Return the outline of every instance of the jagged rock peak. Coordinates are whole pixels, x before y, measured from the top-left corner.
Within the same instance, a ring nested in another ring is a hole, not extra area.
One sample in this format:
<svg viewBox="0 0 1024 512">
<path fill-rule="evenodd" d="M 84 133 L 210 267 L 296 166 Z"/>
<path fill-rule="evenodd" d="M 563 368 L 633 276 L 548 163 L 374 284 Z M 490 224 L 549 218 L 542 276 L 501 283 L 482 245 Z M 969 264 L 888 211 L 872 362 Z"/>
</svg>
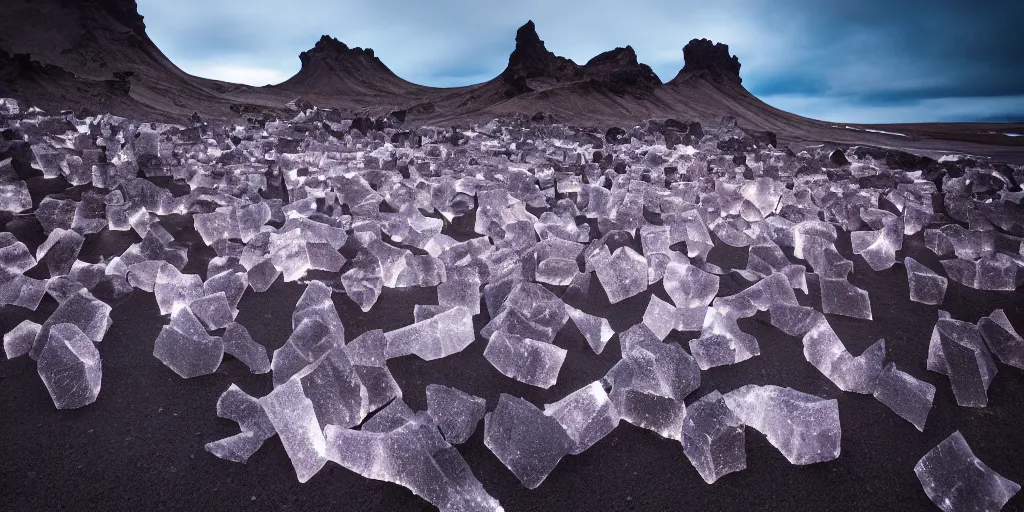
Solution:
<svg viewBox="0 0 1024 512">
<path fill-rule="evenodd" d="M 637 56 L 634 49 L 628 45 L 625 47 L 619 47 L 602 53 L 596 56 L 586 63 L 585 66 L 588 67 L 612 65 L 617 66 L 634 66 L 639 65 Z"/>
<path fill-rule="evenodd" d="M 300 60 L 304 66 L 315 56 L 332 57 L 349 55 L 356 56 L 364 56 L 375 60 L 374 51 L 370 48 L 365 49 L 358 47 L 350 48 L 344 43 L 335 38 L 328 35 L 323 35 L 311 50 L 300 53 Z"/>
<path fill-rule="evenodd" d="M 509 58 L 509 68 L 542 68 L 559 59 L 553 53 L 547 50 L 545 45 L 537 33 L 535 25 L 531 20 L 517 30 L 515 48 Z"/>
<path fill-rule="evenodd" d="M 685 64 L 682 71 L 686 72 L 707 71 L 715 78 L 724 78 L 734 80 L 738 83 L 742 81 L 739 74 L 741 66 L 738 57 L 730 55 L 728 45 L 721 43 L 715 43 L 707 39 L 693 39 L 683 48 Z"/>
</svg>

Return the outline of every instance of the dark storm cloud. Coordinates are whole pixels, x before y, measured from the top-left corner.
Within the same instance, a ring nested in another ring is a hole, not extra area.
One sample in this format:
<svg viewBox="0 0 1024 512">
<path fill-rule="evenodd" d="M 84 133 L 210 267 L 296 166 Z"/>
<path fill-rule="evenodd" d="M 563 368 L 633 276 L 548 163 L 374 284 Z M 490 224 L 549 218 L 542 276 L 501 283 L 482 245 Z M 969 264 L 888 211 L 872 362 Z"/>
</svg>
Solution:
<svg viewBox="0 0 1024 512">
<path fill-rule="evenodd" d="M 461 86 L 488 80 L 504 69 L 518 26 L 532 18 L 550 50 L 581 63 L 603 51 L 628 44 L 667 82 L 683 66 L 681 48 L 690 38 L 703 37 L 726 43 L 741 60 L 744 85 L 771 104 L 803 115 L 843 122 L 895 122 L 957 120 L 1020 119 L 1024 106 L 1024 31 L 1017 26 L 1024 17 L 1024 1 L 837 1 L 781 0 L 769 3 L 751 0 L 622 2 L 609 0 L 578 2 L 521 1 L 516 3 L 451 1 L 340 2 L 321 0 L 178 1 L 138 0 L 151 36 L 173 61 L 195 74 L 259 85 L 285 80 L 299 69 L 298 53 L 311 47 L 321 34 L 330 34 L 352 46 L 372 47 L 380 59 L 405 79 L 431 86 Z"/>
</svg>

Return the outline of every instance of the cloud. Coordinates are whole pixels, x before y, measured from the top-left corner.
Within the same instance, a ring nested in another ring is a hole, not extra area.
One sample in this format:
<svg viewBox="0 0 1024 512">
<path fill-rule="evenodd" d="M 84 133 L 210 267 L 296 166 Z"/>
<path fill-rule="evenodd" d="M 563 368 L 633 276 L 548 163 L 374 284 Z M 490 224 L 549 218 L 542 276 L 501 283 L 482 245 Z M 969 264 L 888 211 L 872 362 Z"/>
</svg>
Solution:
<svg viewBox="0 0 1024 512">
<path fill-rule="evenodd" d="M 255 85 L 293 75 L 299 68 L 297 53 L 309 49 L 322 34 L 333 35 L 351 46 L 370 47 L 399 76 L 416 83 L 444 87 L 474 84 L 500 74 L 513 48 L 516 28 L 532 18 L 550 51 L 582 63 L 601 52 L 627 44 L 667 82 L 683 66 L 682 47 L 692 38 L 704 37 L 727 44 L 740 59 L 744 84 L 749 90 L 799 114 L 814 117 L 824 113 L 873 122 L 924 121 L 981 119 L 1024 111 L 1014 100 L 1024 93 L 1024 68 L 1019 60 L 1024 34 L 1017 26 L 1024 17 L 1024 2 L 998 0 L 966 3 L 958 0 L 866 0 L 854 2 L 723 0 L 717 2 L 657 0 L 627 4 L 611 0 L 569 1 L 524 0 L 516 3 L 395 0 L 389 3 L 354 1 L 292 0 L 285 5 L 271 0 L 175 1 L 137 0 L 150 35 L 160 48 L 187 72 Z M 946 110 L 922 108 L 926 104 Z"/>
</svg>

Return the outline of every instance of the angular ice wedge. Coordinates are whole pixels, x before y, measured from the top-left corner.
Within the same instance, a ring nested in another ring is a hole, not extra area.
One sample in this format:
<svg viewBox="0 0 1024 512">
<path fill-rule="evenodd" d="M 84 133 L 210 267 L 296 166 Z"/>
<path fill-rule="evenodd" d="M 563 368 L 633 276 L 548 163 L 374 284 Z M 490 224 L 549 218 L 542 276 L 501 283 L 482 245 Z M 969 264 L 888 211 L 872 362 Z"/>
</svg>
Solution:
<svg viewBox="0 0 1024 512">
<path fill-rule="evenodd" d="M 891 267 L 895 262 L 896 251 L 902 248 L 903 236 L 903 226 L 893 218 L 892 222 L 884 228 L 876 231 L 858 231 L 850 233 L 853 252 L 862 256 L 871 268 L 877 272 Z"/>
<path fill-rule="evenodd" d="M 159 268 L 154 287 L 154 294 L 162 315 L 170 314 L 182 308 L 186 307 L 194 301 L 204 296 L 203 284 L 201 277 L 195 274 L 182 274 L 172 266 L 166 265 Z"/>
<path fill-rule="evenodd" d="M 46 292 L 47 281 L 30 278 L 18 273 L 10 273 L 0 267 L 0 306 L 7 305 L 14 305 L 31 310 L 36 310 Z"/>
<path fill-rule="evenodd" d="M 607 343 L 615 333 L 612 329 L 607 319 L 588 314 L 570 306 L 566 306 L 567 313 L 578 329 L 583 335 L 594 352 L 596 354 L 600 355 Z"/>
<path fill-rule="evenodd" d="M 276 280 L 282 273 L 275 267 L 269 257 L 265 257 L 256 262 L 249 268 L 246 273 L 250 288 L 259 293 L 265 292 Z"/>
<path fill-rule="evenodd" d="M 575 260 L 571 260 L 560 258 L 546 258 L 538 264 L 536 272 L 536 281 L 557 286 L 567 286 L 574 280 L 579 273 L 579 268 Z"/>
<path fill-rule="evenodd" d="M 978 324 L 981 333 L 988 347 L 994 356 L 1004 363 L 1024 370 L 1024 340 L 1016 331 L 1002 309 L 996 309 L 988 316 L 981 319 Z"/>
<path fill-rule="evenodd" d="M 659 340 L 664 340 L 672 330 L 674 330 L 679 322 L 676 308 L 652 294 L 643 318 L 643 322 Z"/>
<path fill-rule="evenodd" d="M 367 393 L 367 410 L 371 411 L 379 409 L 395 399 L 403 396 L 402 390 L 386 366 L 364 366 L 353 363 L 355 371 Z"/>
<path fill-rule="evenodd" d="M 292 326 L 295 330 L 304 320 L 311 319 L 318 320 L 328 327 L 333 343 L 340 345 L 345 343 L 345 329 L 332 299 L 333 290 L 321 281 L 311 281 L 297 303 L 292 315 Z"/>
<path fill-rule="evenodd" d="M 20 274 L 32 268 L 36 265 L 36 260 L 29 251 L 26 245 L 18 240 L 12 233 L 6 232 L 0 232 L 0 268 L 9 273 L 16 274 Z"/>
<path fill-rule="evenodd" d="M 194 214 L 193 221 L 195 229 L 200 235 L 206 245 L 212 247 L 215 242 L 220 240 L 237 239 L 241 238 L 238 221 L 233 208 L 226 207 L 210 213 Z"/>
<path fill-rule="evenodd" d="M 304 483 L 314 476 L 326 463 L 326 442 L 315 412 L 313 404 L 304 394 L 302 385 L 298 379 L 290 379 L 259 400 L 259 402 L 280 438 L 296 472 L 299 482 Z"/>
<path fill-rule="evenodd" d="M 681 431 L 686 412 L 685 405 L 682 401 L 652 393 L 639 389 L 615 387 L 611 394 L 611 398 L 621 419 L 634 425 L 654 432 L 665 438 L 679 440 L 681 436 Z"/>
<path fill-rule="evenodd" d="M 29 320 L 24 320 L 3 336 L 4 348 L 7 359 L 11 359 L 28 354 L 38 336 L 41 325 Z"/>
<path fill-rule="evenodd" d="M 56 227 L 38 248 L 36 252 L 36 259 L 38 263 L 46 266 L 51 276 L 67 275 L 75 262 L 84 243 L 84 237 L 77 232 Z"/>
<path fill-rule="evenodd" d="M 958 404 L 967 407 L 985 407 L 988 401 L 987 390 L 997 372 L 997 368 L 977 326 L 969 323 L 941 317 L 936 324 L 929 352 L 929 369 L 948 375 Z"/>
<path fill-rule="evenodd" d="M 718 306 L 709 308 L 705 317 L 702 332 L 700 337 L 689 342 L 690 351 L 700 368 L 706 370 L 714 367 L 738 363 L 760 354 L 759 344 L 753 336 L 740 330 L 737 322 L 738 314 L 727 306 L 722 307 Z"/>
<path fill-rule="evenodd" d="M 74 409 L 93 403 L 96 399 L 101 388 L 102 366 L 99 353 L 92 341 L 75 324 L 62 323 L 51 326 L 48 333 L 48 339 L 39 356 L 37 370 L 57 409 Z"/>
<path fill-rule="evenodd" d="M 426 387 L 427 412 L 439 429 L 447 442 L 451 444 L 460 444 L 468 440 L 476 430 L 478 424 L 484 416 L 486 409 L 486 400 L 469 394 L 455 388 L 435 384 L 431 384 Z"/>
<path fill-rule="evenodd" d="M 505 333 L 501 330 L 492 334 L 484 351 L 484 357 L 503 375 L 527 384 L 547 389 L 556 383 L 558 374 L 567 354 L 566 350 L 549 343 Z"/>
<path fill-rule="evenodd" d="M 833 460 L 840 455 L 841 430 L 837 400 L 824 399 L 788 388 L 769 385 L 764 386 L 746 385 L 724 395 L 725 403 L 744 423 L 764 434 L 768 441 L 780 451 L 791 464 L 803 465 Z"/>
<path fill-rule="evenodd" d="M 235 312 L 248 284 L 246 273 L 231 271 L 224 271 L 216 274 L 210 274 L 203 286 L 205 295 L 209 296 L 219 292 L 223 292 L 230 308 Z"/>
<path fill-rule="evenodd" d="M 665 289 L 677 308 L 692 308 L 709 305 L 719 291 L 719 277 L 713 274 L 708 273 L 690 264 L 672 262 L 667 266 L 663 280 Z"/>
<path fill-rule="evenodd" d="M 575 455 L 583 452 L 611 433 L 618 424 L 620 419 L 617 410 L 600 382 L 594 382 L 553 403 L 544 405 L 544 413 L 556 419 L 572 440 L 573 445 L 569 453 Z"/>
<path fill-rule="evenodd" d="M 916 465 L 914 470 L 930 500 L 945 512 L 978 511 L 999 511 L 1020 489 L 1020 485 L 1003 477 L 991 469 L 975 456 L 961 433 L 957 431 L 926 454 Z"/>
<path fill-rule="evenodd" d="M 360 308 L 364 312 L 369 311 L 377 301 L 383 289 L 382 271 L 379 262 L 373 258 L 357 257 L 354 261 L 354 266 L 342 276 L 341 280 L 346 293 Z"/>
<path fill-rule="evenodd" d="M 502 393 L 496 408 L 485 416 L 484 443 L 497 457 L 529 490 L 539 486 L 555 467 L 561 459 L 573 449 L 574 443 L 557 420 L 547 415 L 525 400 Z"/>
<path fill-rule="evenodd" d="M 1017 265 L 1012 258 L 1002 253 L 998 253 L 989 257 L 983 257 L 977 260 L 949 259 L 940 262 L 943 266 L 949 278 L 968 287 L 979 290 L 1012 291 L 1016 289 Z"/>
<path fill-rule="evenodd" d="M 48 339 L 50 327 L 63 323 L 70 323 L 76 325 L 92 342 L 100 342 L 104 336 L 112 322 L 110 318 L 111 307 L 87 293 L 78 293 L 67 298 L 42 325 L 29 356 L 37 360 L 39 353 Z"/>
<path fill-rule="evenodd" d="M 222 328 L 233 322 L 236 312 L 228 302 L 226 294 L 222 292 L 217 293 L 198 298 L 189 304 L 189 308 L 203 324 L 207 330 L 214 330 Z"/>
<path fill-rule="evenodd" d="M 641 323 L 620 334 L 622 360 L 613 377 L 614 386 L 618 388 L 627 387 L 644 390 L 682 402 L 685 397 L 700 386 L 700 373 L 697 362 L 677 343 L 662 343 Z"/>
<path fill-rule="evenodd" d="M 306 318 L 295 328 L 286 343 L 274 352 L 271 364 L 274 385 L 280 385 L 335 347 L 342 343 L 329 326 L 317 318 Z"/>
<path fill-rule="evenodd" d="M 437 290 L 439 305 L 447 309 L 462 306 L 469 310 L 471 314 L 476 315 L 481 312 L 481 300 L 480 281 L 478 277 L 476 278 L 462 278 L 450 279 L 438 285 Z"/>
<path fill-rule="evenodd" d="M 355 426 L 362 422 L 369 411 L 369 399 L 367 389 L 363 386 L 360 378 L 344 351 L 343 347 L 335 347 L 298 373 L 291 380 L 300 380 L 305 395 L 312 403 L 321 427 L 331 424 L 347 428 Z"/>
<path fill-rule="evenodd" d="M 219 398 L 217 404 L 217 416 L 237 422 L 241 431 L 240 433 L 205 445 L 206 451 L 222 459 L 244 463 L 260 448 L 265 440 L 276 434 L 276 430 L 260 404 L 259 400 L 247 394 L 233 384 Z"/>
<path fill-rule="evenodd" d="M 803 336 L 817 323 L 822 314 L 813 308 L 798 305 L 780 304 L 772 307 L 770 311 L 771 324 L 790 336 Z"/>
<path fill-rule="evenodd" d="M 271 242 L 271 259 L 275 267 L 282 272 L 285 282 L 295 281 L 302 277 L 310 270 L 323 270 L 329 272 L 338 272 L 347 260 L 333 247 L 327 243 L 307 243 L 288 234 L 276 238 L 272 235 Z M 298 233 L 297 229 L 287 233 Z"/>
<path fill-rule="evenodd" d="M 227 325 L 223 336 L 224 352 L 234 357 L 250 368 L 253 373 L 258 374 L 268 373 L 272 368 L 265 347 L 254 341 L 246 328 L 240 324 L 232 322 Z"/>
<path fill-rule="evenodd" d="M 819 316 L 817 324 L 803 336 L 804 357 L 838 387 L 844 391 L 865 394 L 874 394 L 876 382 L 884 364 L 885 352 L 885 340 L 878 340 L 864 351 L 860 356 L 854 357 L 846 349 L 843 343 L 823 316 Z"/>
<path fill-rule="evenodd" d="M 381 329 L 375 329 L 364 333 L 354 339 L 345 346 L 345 350 L 352 363 L 357 365 L 377 367 L 384 367 L 386 363 L 386 355 L 387 339 Z"/>
<path fill-rule="evenodd" d="M 836 314 L 861 319 L 872 320 L 871 304 L 868 292 L 853 285 L 844 278 L 836 279 L 820 277 L 819 281 L 822 305 L 822 312 L 829 314 Z"/>
<path fill-rule="evenodd" d="M 187 307 L 172 313 L 170 325 L 164 326 L 154 344 L 154 356 L 183 378 L 191 378 L 214 373 L 220 365 L 224 352 L 224 344 L 222 338 L 209 335 Z"/>
<path fill-rule="evenodd" d="M 378 411 L 371 417 L 360 427 L 363 432 L 390 432 L 412 423 L 423 423 L 430 424 L 432 421 L 430 417 L 424 413 L 417 413 L 411 410 L 405 402 L 400 399 L 396 399 Z"/>
<path fill-rule="evenodd" d="M 416 304 L 413 311 L 414 323 L 416 323 L 427 320 L 450 309 L 439 305 L 432 305 Z"/>
<path fill-rule="evenodd" d="M 439 359 L 462 351 L 476 339 L 470 312 L 465 307 L 456 307 L 428 320 L 385 333 L 388 343 L 386 352 L 388 359 L 413 354 L 425 360 Z"/>
<path fill-rule="evenodd" d="M 934 386 L 897 369 L 894 363 L 889 363 L 879 376 L 873 396 L 892 410 L 902 418 L 912 423 L 918 430 L 923 432 L 929 412 L 931 408 L 935 392 Z"/>
<path fill-rule="evenodd" d="M 936 305 L 941 304 L 944 298 L 947 286 L 947 279 L 937 274 L 912 258 L 908 256 L 904 261 L 907 271 L 909 286 L 910 300 L 925 304 Z"/>
<path fill-rule="evenodd" d="M 386 430 L 367 429 L 351 430 L 329 425 L 325 430 L 329 459 L 366 478 L 395 483 L 403 486 L 444 512 L 470 512 L 499 511 L 503 510 L 499 502 L 488 494 L 458 451 L 446 442 L 434 426 L 415 421 L 408 421 Z"/>
<path fill-rule="evenodd" d="M 681 440 L 684 453 L 707 484 L 713 483 L 719 478 L 729 473 L 746 469 L 746 460 L 744 423 L 729 409 L 722 395 L 717 391 L 713 391 L 688 407 L 683 423 Z"/>
<path fill-rule="evenodd" d="M 933 371 L 947 375 L 949 372 L 943 356 L 938 327 L 938 322 L 933 327 L 930 337 L 927 360 L 927 369 Z M 938 310 L 937 315 L 939 320 L 944 319 L 950 319 L 951 317 L 949 313 L 943 310 Z"/>
<path fill-rule="evenodd" d="M 645 258 L 630 248 L 624 246 L 616 250 L 611 258 L 596 267 L 596 274 L 608 297 L 610 303 L 614 304 L 645 291 L 648 286 L 648 264 Z"/>
</svg>

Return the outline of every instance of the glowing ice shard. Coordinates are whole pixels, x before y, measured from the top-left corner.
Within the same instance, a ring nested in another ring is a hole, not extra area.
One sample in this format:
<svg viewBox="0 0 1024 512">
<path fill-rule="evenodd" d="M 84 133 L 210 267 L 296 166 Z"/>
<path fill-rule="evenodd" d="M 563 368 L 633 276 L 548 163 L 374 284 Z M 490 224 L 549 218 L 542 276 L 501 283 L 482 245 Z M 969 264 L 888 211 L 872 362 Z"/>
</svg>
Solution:
<svg viewBox="0 0 1024 512">
<path fill-rule="evenodd" d="M 525 400 L 505 394 L 501 394 L 496 409 L 485 416 L 484 438 L 485 444 L 512 473 L 529 489 L 537 488 L 556 466 L 563 456 L 569 453 L 574 445 L 573 441 L 558 422 Z"/>
<path fill-rule="evenodd" d="M 99 353 L 92 340 L 75 325 L 67 322 L 50 326 L 47 342 L 39 354 L 37 370 L 57 409 L 75 409 L 92 403 L 96 400 L 101 387 L 102 367 Z"/>
<path fill-rule="evenodd" d="M 259 402 L 280 438 L 296 472 L 299 482 L 304 483 L 314 476 L 326 463 L 326 442 L 315 412 L 313 404 L 304 394 L 302 385 L 298 379 L 291 379 L 276 387 L 270 394 L 261 398 Z"/>
<path fill-rule="evenodd" d="M 744 423 L 729 409 L 722 395 L 717 391 L 713 391 L 688 407 L 683 423 L 681 440 L 684 452 L 703 479 L 710 484 L 726 474 L 746 469 L 746 461 Z"/>
<path fill-rule="evenodd" d="M 918 430 L 923 432 L 928 415 L 931 408 L 935 392 L 934 386 L 897 369 L 894 363 L 889 363 L 879 376 L 873 396 L 892 410 L 899 416 L 913 424 Z"/>
<path fill-rule="evenodd" d="M 957 431 L 926 454 L 916 465 L 914 470 L 930 500 L 945 512 L 978 511 L 998 511 L 1020 490 L 1020 486 L 996 473 L 976 457 L 959 431 Z"/>
<path fill-rule="evenodd" d="M 241 429 L 240 433 L 205 445 L 206 451 L 220 458 L 243 463 L 260 448 L 265 440 L 276 434 L 276 430 L 260 404 L 259 400 L 247 394 L 240 389 L 233 383 L 219 398 L 217 404 L 217 416 L 235 421 Z"/>
<path fill-rule="evenodd" d="M 600 382 L 594 382 L 553 403 L 545 405 L 544 413 L 556 419 L 573 441 L 573 445 L 570 454 L 579 454 L 591 447 L 610 433 L 618 424 L 620 419 L 617 410 Z"/>
<path fill-rule="evenodd" d="M 385 333 L 387 340 L 387 358 L 393 358 L 413 354 L 425 360 L 433 360 L 449 356 L 462 351 L 476 339 L 470 312 L 465 307 L 456 307 L 448 311 L 427 320 Z"/>
<path fill-rule="evenodd" d="M 792 464 L 802 465 L 833 460 L 840 455 L 841 431 L 837 401 L 824 399 L 788 388 L 769 385 L 765 386 L 748 385 L 723 395 L 728 407 L 746 424 L 761 432 Z"/>
<path fill-rule="evenodd" d="M 460 444 L 466 441 L 475 431 L 480 420 L 484 417 L 487 402 L 481 398 L 473 396 L 455 388 L 435 384 L 431 384 L 426 387 L 428 413 L 440 430 L 446 441 L 451 444 Z"/>
</svg>

